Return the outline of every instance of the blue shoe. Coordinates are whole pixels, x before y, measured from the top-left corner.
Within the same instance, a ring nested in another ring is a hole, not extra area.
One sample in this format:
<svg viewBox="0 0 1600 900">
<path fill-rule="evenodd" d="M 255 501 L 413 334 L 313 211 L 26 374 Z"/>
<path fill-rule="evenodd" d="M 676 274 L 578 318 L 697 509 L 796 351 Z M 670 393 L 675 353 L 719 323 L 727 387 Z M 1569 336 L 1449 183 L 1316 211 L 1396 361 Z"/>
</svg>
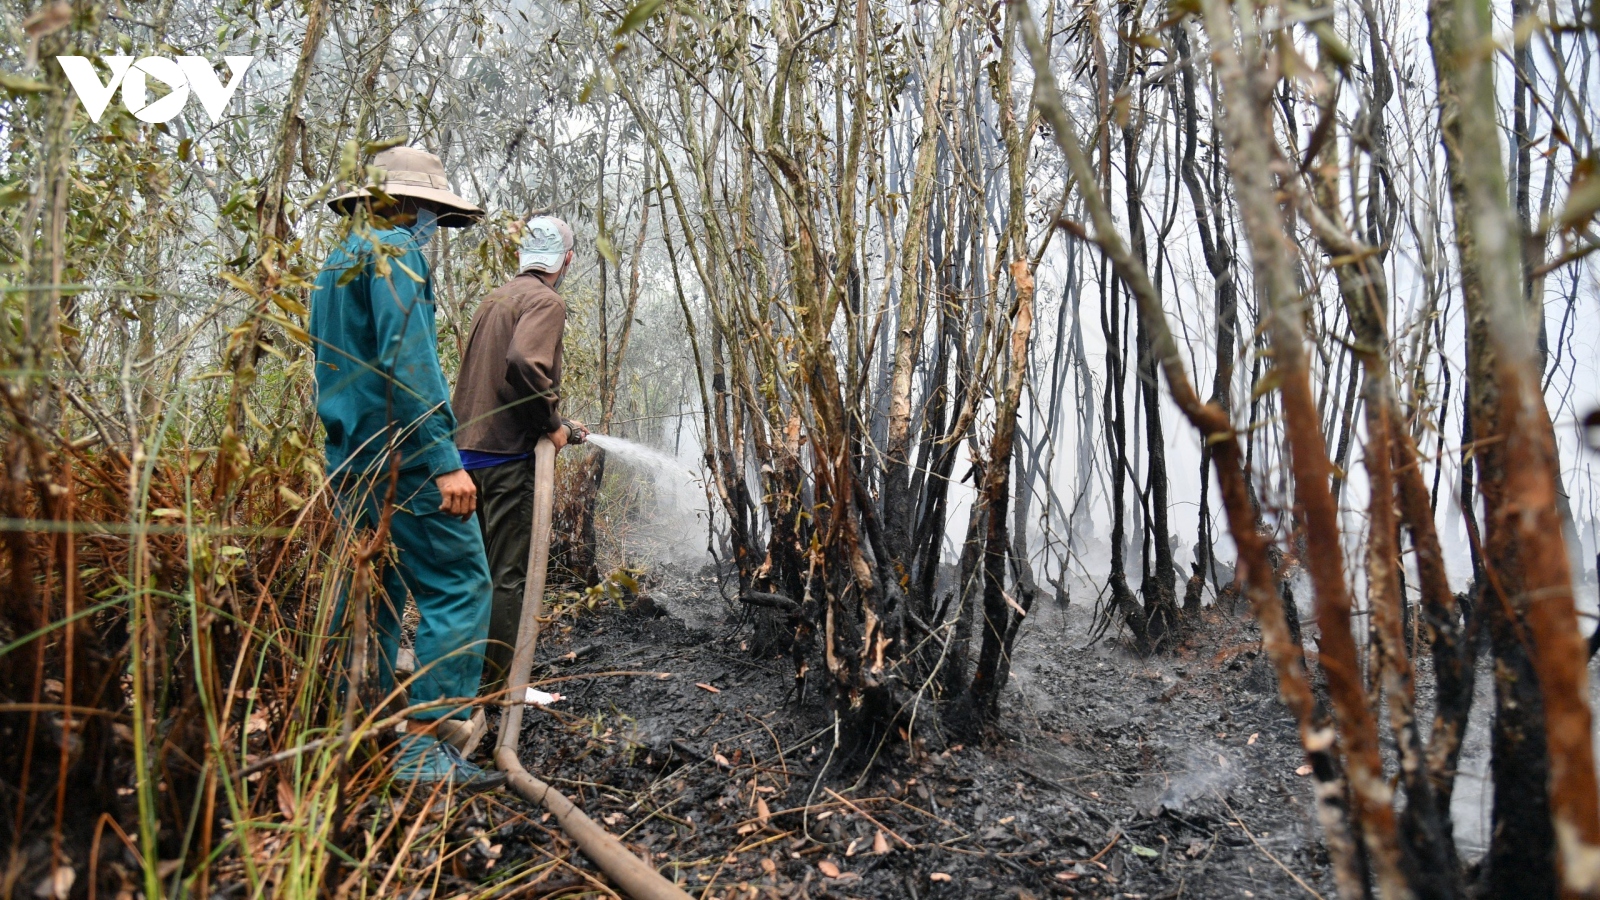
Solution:
<svg viewBox="0 0 1600 900">
<path fill-rule="evenodd" d="M 504 773 L 484 770 L 466 760 L 454 746 L 440 740 L 431 734 L 408 734 L 402 738 L 391 778 L 398 782 L 425 785 L 446 784 L 450 789 L 469 794 L 498 789 L 508 781 Z"/>
</svg>

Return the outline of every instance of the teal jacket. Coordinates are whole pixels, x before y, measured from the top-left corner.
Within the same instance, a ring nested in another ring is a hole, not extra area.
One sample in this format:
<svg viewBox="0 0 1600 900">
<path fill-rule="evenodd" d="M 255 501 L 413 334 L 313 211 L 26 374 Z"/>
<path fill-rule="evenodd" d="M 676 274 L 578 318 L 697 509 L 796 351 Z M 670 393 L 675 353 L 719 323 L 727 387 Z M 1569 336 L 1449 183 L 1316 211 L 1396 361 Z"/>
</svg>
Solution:
<svg viewBox="0 0 1600 900">
<path fill-rule="evenodd" d="M 449 403 L 449 390 L 438 356 L 434 298 L 428 264 L 408 229 L 397 228 L 352 235 L 332 253 L 318 275 L 311 297 L 309 330 L 314 344 L 318 413 L 326 433 L 326 455 L 330 475 L 386 471 L 389 449 L 399 449 L 403 470 L 426 466 L 435 476 L 461 468 L 453 437 L 457 423 Z"/>
</svg>

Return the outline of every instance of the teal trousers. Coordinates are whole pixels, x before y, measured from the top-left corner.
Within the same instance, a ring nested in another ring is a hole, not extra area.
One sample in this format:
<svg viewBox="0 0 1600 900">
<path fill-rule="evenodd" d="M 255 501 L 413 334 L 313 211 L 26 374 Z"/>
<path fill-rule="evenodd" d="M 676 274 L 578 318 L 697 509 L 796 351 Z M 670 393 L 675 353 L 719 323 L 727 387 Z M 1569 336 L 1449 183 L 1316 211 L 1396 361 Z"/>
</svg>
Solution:
<svg viewBox="0 0 1600 900">
<path fill-rule="evenodd" d="M 382 592 L 375 590 L 370 602 L 373 627 L 380 648 L 379 669 L 380 684 L 386 694 L 393 690 L 406 601 L 414 602 L 420 616 L 413 643 L 417 669 L 407 689 L 411 706 L 450 700 L 460 701 L 416 713 L 417 719 L 468 718 L 480 683 L 491 608 L 492 588 L 479 524 L 440 512 L 440 494 L 428 467 L 417 467 L 399 472 L 387 553 L 380 563 Z M 341 520 L 368 534 L 379 524 L 389 480 L 387 475 L 345 477 L 334 492 L 334 506 Z M 334 626 L 343 626 L 345 602 L 341 599 Z"/>
</svg>

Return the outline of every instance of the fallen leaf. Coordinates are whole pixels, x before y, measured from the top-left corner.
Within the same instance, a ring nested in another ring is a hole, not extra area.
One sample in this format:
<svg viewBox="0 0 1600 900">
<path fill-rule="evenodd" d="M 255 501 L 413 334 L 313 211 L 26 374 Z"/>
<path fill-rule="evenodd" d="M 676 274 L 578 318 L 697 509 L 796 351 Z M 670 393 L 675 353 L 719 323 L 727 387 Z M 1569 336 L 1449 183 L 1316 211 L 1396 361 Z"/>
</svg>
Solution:
<svg viewBox="0 0 1600 900">
<path fill-rule="evenodd" d="M 64 900 L 69 897 L 76 877 L 75 870 L 69 866 L 59 866 L 41 880 L 33 891 L 34 896 L 51 900 Z"/>
<path fill-rule="evenodd" d="M 720 693 L 722 690 L 707 683 L 701 683 L 697 682 L 695 686 L 712 693 Z"/>
<path fill-rule="evenodd" d="M 1247 745 L 1254 745 L 1257 741 L 1259 737 L 1259 733 L 1252 733 L 1247 740 Z"/>
<path fill-rule="evenodd" d="M 836 879 L 840 877 L 842 873 L 838 866 L 829 860 L 823 860 L 818 863 L 818 868 L 825 877 Z"/>
<path fill-rule="evenodd" d="M 270 727 L 270 720 L 267 712 L 263 709 L 258 709 L 251 713 L 247 720 L 246 727 L 246 734 L 252 734 L 266 732 Z"/>
<path fill-rule="evenodd" d="M 1303 764 L 1294 771 L 1297 776 L 1304 777 L 1313 773 L 1313 767 L 1309 764 Z"/>
<path fill-rule="evenodd" d="M 873 843 L 873 850 L 874 854 L 885 854 L 889 852 L 888 843 L 882 831 L 875 832 Z"/>
<path fill-rule="evenodd" d="M 929 880 L 932 882 L 948 882 L 952 880 L 952 876 L 947 873 L 941 872 L 934 872 L 929 875 Z"/>
</svg>

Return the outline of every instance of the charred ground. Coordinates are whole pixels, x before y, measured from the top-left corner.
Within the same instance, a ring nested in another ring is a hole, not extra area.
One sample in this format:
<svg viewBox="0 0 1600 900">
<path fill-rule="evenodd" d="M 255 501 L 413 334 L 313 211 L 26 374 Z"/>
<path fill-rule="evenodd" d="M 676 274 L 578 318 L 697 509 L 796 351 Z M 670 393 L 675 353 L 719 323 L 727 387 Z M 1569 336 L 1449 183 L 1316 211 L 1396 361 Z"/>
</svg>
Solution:
<svg viewBox="0 0 1600 900">
<path fill-rule="evenodd" d="M 1292 722 L 1278 702 L 1270 670 L 1258 657 L 1253 626 L 1219 616 L 1168 659 L 1141 658 L 1108 641 L 1087 647 L 1071 625 L 1079 611 L 1045 611 L 1025 640 L 1035 645 L 1013 683 L 1017 710 L 986 743 L 888 747 L 866 774 L 836 758 L 831 717 L 814 703 L 795 705 L 786 662 L 751 658 L 748 630 L 734 617 L 696 629 L 666 610 L 670 604 L 645 597 L 625 606 L 610 604 L 568 611 L 542 643 L 536 674 L 564 701 L 531 718 L 523 735 L 523 760 L 699 897 L 1132 897 L 1155 898 L 1290 897 L 1329 892 L 1323 855 L 1310 818 L 1310 784 L 1294 773 L 1303 760 Z M 508 795 L 494 795 L 457 820 L 448 842 L 464 849 L 451 877 L 480 892 L 504 876 L 516 896 L 553 896 L 597 890 L 603 879 L 538 812 Z M 673 609 L 721 604 L 709 590 L 697 597 L 673 597 Z"/>
</svg>

